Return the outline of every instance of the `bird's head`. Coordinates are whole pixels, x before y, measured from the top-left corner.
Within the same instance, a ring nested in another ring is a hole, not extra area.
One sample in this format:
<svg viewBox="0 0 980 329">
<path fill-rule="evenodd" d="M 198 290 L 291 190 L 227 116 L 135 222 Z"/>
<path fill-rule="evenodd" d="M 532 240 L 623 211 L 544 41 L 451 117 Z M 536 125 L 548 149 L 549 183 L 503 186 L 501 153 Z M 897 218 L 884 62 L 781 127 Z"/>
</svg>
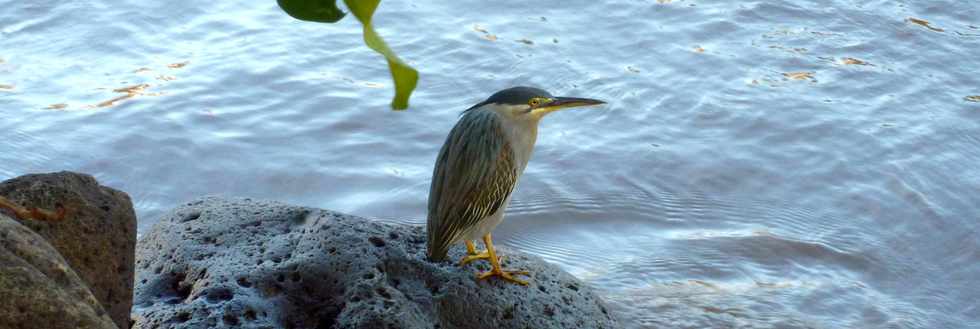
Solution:
<svg viewBox="0 0 980 329">
<path fill-rule="evenodd" d="M 549 113 L 563 109 L 575 107 L 604 104 L 605 102 L 593 99 L 573 97 L 556 97 L 544 90 L 538 88 L 518 86 L 496 92 L 484 101 L 469 109 L 474 109 L 486 106 L 499 113 L 514 119 L 536 121 Z"/>
</svg>

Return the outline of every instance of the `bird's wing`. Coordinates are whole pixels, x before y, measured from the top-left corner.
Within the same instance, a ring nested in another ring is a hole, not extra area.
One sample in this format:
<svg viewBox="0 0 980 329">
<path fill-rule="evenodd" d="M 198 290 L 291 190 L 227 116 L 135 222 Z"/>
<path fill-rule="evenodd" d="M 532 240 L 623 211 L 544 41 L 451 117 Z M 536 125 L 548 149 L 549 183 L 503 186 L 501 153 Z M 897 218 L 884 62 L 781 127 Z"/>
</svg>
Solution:
<svg viewBox="0 0 980 329">
<path fill-rule="evenodd" d="M 475 225 L 484 218 L 491 215 L 501 208 L 512 191 L 517 181 L 517 169 L 512 148 L 506 138 L 499 119 L 496 114 L 488 111 L 469 111 L 453 128 L 441 150 L 435 165 L 428 203 L 428 239 L 429 257 L 433 259 L 442 259 L 451 245 L 458 240 L 466 229 Z"/>
</svg>

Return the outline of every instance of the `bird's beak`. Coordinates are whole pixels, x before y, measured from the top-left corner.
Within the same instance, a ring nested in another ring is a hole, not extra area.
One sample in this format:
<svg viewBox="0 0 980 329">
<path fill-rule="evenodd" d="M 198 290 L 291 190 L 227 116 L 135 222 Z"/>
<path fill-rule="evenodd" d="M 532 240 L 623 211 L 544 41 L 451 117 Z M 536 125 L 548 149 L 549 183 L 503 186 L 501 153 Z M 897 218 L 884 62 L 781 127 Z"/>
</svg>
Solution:
<svg viewBox="0 0 980 329">
<path fill-rule="evenodd" d="M 535 112 L 540 112 L 542 115 L 548 113 L 567 108 L 606 104 L 604 101 L 594 99 L 573 97 L 555 97 L 553 101 L 545 105 L 538 108 Z"/>
</svg>

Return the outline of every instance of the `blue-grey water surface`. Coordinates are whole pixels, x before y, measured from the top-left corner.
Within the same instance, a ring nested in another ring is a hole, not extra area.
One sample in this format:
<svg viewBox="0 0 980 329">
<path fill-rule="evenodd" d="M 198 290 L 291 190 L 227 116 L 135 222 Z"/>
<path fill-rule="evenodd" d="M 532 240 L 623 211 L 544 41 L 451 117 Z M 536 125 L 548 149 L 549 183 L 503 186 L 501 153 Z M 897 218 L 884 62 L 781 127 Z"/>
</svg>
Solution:
<svg viewBox="0 0 980 329">
<path fill-rule="evenodd" d="M 390 112 L 391 82 L 383 59 L 363 46 L 359 25 L 351 16 L 334 25 L 299 22 L 283 14 L 273 1 L 7 1 L 0 6 L 0 180 L 32 172 L 83 171 L 131 195 L 144 233 L 166 209 L 206 194 L 273 199 L 387 220 L 423 224 L 431 169 L 437 151 L 460 111 L 497 90 L 514 85 L 535 85 L 561 95 L 601 98 L 609 102 L 605 107 L 558 112 L 543 120 L 536 151 L 496 237 L 497 242 L 544 257 L 598 288 L 627 328 L 980 328 L 980 3 L 973 1 L 425 1 L 384 1 L 374 23 L 399 55 L 422 72 L 408 112 Z"/>
</svg>

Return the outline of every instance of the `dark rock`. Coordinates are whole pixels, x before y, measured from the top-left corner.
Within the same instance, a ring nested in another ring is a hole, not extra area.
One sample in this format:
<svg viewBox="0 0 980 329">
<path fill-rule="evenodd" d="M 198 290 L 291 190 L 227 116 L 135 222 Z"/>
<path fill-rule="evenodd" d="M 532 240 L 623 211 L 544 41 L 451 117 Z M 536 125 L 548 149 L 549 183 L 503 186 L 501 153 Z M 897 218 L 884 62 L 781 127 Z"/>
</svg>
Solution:
<svg viewBox="0 0 980 329">
<path fill-rule="evenodd" d="M 119 328 L 129 328 L 134 274 L 134 259 L 136 236 L 136 219 L 130 199 L 125 193 L 100 185 L 92 176 L 69 172 L 25 175 L 0 183 L 0 194 L 13 202 L 28 206 L 55 210 L 56 205 L 63 205 L 69 212 L 65 220 L 54 222 L 31 220 L 18 220 L 47 240 L 62 256 L 85 283 Z"/>
<path fill-rule="evenodd" d="M 486 262 L 461 268 L 453 263 L 433 263 L 424 259 L 425 237 L 422 227 L 382 223 L 328 211 L 246 199 L 205 198 L 177 208 L 164 217 L 137 245 L 137 281 L 134 312 L 135 328 L 200 328 L 204 327 L 283 328 L 616 328 L 616 323 L 607 313 L 603 304 L 591 289 L 568 274 L 536 257 L 505 249 L 505 267 L 532 271 L 531 285 L 526 287 L 496 280 L 478 282 L 473 278 L 478 270 L 489 270 Z M 465 249 L 461 246 L 451 251 L 453 260 L 462 257 Z"/>
<path fill-rule="evenodd" d="M 95 328 L 117 328 L 102 306 L 89 290 L 88 286 L 70 267 L 66 260 L 42 237 L 10 217 L 0 214 L 0 302 L 0 328 L 48 328 L 52 329 Z"/>
</svg>

